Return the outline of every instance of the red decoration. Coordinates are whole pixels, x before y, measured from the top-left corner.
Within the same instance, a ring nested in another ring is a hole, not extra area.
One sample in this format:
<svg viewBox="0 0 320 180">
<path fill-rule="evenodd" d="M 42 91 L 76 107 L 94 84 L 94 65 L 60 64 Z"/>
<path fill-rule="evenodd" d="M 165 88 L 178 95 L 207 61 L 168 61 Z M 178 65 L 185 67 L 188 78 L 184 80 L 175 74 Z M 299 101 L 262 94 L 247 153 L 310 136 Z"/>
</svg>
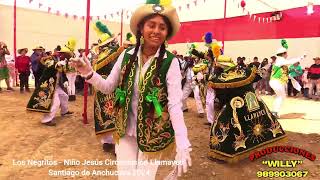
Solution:
<svg viewBox="0 0 320 180">
<path fill-rule="evenodd" d="M 83 16 L 80 18 L 84 21 L 85 20 L 85 16 Z"/>
<path fill-rule="evenodd" d="M 73 15 L 73 19 L 76 20 L 77 19 L 77 15 Z"/>
<path fill-rule="evenodd" d="M 56 15 L 58 15 L 59 17 L 60 13 L 59 10 L 57 10 Z"/>
<path fill-rule="evenodd" d="M 242 0 L 240 6 L 241 4 L 242 9 L 243 7 L 243 12 L 244 12 L 246 4 L 245 0 Z"/>
<path fill-rule="evenodd" d="M 48 7 L 48 13 L 50 13 L 51 9 L 51 7 Z"/>
<path fill-rule="evenodd" d="M 90 15 L 90 21 L 94 20 L 93 19 L 92 15 L 91 17 Z"/>
<path fill-rule="evenodd" d="M 241 3 L 241 7 L 244 8 L 245 8 L 246 4 L 245 0 L 242 0 Z"/>
<path fill-rule="evenodd" d="M 65 13 L 65 17 L 68 18 L 69 14 L 68 16 L 68 13 Z"/>
</svg>

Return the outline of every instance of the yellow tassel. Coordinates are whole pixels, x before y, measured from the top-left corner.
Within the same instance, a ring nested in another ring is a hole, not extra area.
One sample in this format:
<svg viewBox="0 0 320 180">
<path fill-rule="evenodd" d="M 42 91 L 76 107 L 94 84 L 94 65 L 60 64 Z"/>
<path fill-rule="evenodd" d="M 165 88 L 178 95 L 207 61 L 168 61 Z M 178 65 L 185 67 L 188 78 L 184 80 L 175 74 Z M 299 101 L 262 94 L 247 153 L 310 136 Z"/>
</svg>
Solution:
<svg viewBox="0 0 320 180">
<path fill-rule="evenodd" d="M 220 49 L 220 46 L 216 43 L 215 42 L 212 46 L 212 50 L 213 54 L 216 58 L 219 58 L 217 57 L 221 55 Z"/>
<path fill-rule="evenodd" d="M 129 40 L 131 43 L 136 44 L 136 38 L 132 36 Z"/>
<path fill-rule="evenodd" d="M 160 0 L 160 5 L 165 6 L 170 6 L 172 4 L 172 0 Z"/>
<path fill-rule="evenodd" d="M 93 27 L 94 30 L 97 34 L 99 37 L 102 33 L 103 34 L 96 26 L 95 24 Z"/>
</svg>

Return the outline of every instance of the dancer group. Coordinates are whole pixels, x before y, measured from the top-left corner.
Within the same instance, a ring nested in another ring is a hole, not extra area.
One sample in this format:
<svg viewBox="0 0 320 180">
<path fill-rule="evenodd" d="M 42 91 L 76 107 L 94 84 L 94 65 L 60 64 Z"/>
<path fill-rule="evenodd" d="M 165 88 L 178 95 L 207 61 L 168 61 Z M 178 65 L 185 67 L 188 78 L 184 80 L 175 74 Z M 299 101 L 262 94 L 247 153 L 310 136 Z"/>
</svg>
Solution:
<svg viewBox="0 0 320 180">
<path fill-rule="evenodd" d="M 42 123 L 50 126 L 55 124 L 54 118 L 60 106 L 62 116 L 72 114 L 67 107 L 68 97 L 66 88 L 68 84 L 66 72 L 74 72 L 73 67 L 89 83 L 94 87 L 94 109 L 95 131 L 96 135 L 101 138 L 104 150 L 115 154 L 118 161 L 132 161 L 157 160 L 169 158 L 171 153 L 176 153 L 175 160 L 179 162 L 166 179 L 174 179 L 186 172 L 191 164 L 191 144 L 188 138 L 187 128 L 184 121 L 183 111 L 187 110 L 186 99 L 193 90 L 199 117 L 204 117 L 205 112 L 210 127 L 209 157 L 230 162 L 236 162 L 247 157 L 249 153 L 260 148 L 285 140 L 286 135 L 277 119 L 281 104 L 284 98 L 284 84 L 289 78 L 286 69 L 286 65 L 294 63 L 303 59 L 286 60 L 288 51 L 285 41 L 276 53 L 277 57 L 272 73 L 270 84 L 276 94 L 276 102 L 271 112 L 260 97 L 255 94 L 252 84 L 260 80 L 263 72 L 255 67 L 238 68 L 230 57 L 223 54 L 222 45 L 212 37 L 212 33 L 206 33 L 203 38 L 206 51 L 202 52 L 194 45 L 190 46 L 190 56 L 194 56 L 197 60 L 195 64 L 188 65 L 183 68 L 174 54 L 167 50 L 167 42 L 179 31 L 180 23 L 176 9 L 168 1 L 148 0 L 145 4 L 135 10 L 131 18 L 130 27 L 132 34 L 128 34 L 125 43 L 120 46 L 115 35 L 102 22 L 97 22 L 94 27 L 99 37 L 97 45 L 92 48 L 92 60 L 85 56 L 75 57 L 73 52 L 76 40 L 70 39 L 61 50 L 61 54 L 58 59 L 52 56 L 46 57 L 41 60 L 47 67 L 41 78 L 37 87 L 28 104 L 28 110 L 45 112 Z M 117 164 L 118 171 L 127 171 L 135 174 L 139 171 L 146 171 L 148 175 L 141 177 L 126 175 L 119 175 L 117 179 L 155 179 L 158 168 L 158 164 Z M 187 79 L 183 88 L 181 71 L 186 72 Z"/>
</svg>

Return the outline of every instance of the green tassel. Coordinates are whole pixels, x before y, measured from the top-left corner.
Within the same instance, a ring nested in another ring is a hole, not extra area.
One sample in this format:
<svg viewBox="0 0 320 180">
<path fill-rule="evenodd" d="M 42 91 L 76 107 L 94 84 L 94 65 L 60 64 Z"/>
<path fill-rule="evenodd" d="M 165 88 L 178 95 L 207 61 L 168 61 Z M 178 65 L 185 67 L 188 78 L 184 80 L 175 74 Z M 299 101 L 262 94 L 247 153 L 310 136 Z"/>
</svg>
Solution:
<svg viewBox="0 0 320 180">
<path fill-rule="evenodd" d="M 285 47 L 283 48 L 288 49 L 288 44 L 286 40 L 284 39 L 282 39 L 281 42 L 282 47 Z"/>
<path fill-rule="evenodd" d="M 112 34 L 109 30 L 106 25 L 104 25 L 101 21 L 97 21 L 96 24 L 96 26 L 101 32 L 106 33 L 107 33 L 111 38 Z"/>
<path fill-rule="evenodd" d="M 146 3 L 147 4 L 160 4 L 160 0 L 147 0 Z"/>
<path fill-rule="evenodd" d="M 131 33 L 127 33 L 126 36 L 126 40 L 129 41 L 131 40 L 129 39 L 133 36 L 132 35 Z"/>
</svg>

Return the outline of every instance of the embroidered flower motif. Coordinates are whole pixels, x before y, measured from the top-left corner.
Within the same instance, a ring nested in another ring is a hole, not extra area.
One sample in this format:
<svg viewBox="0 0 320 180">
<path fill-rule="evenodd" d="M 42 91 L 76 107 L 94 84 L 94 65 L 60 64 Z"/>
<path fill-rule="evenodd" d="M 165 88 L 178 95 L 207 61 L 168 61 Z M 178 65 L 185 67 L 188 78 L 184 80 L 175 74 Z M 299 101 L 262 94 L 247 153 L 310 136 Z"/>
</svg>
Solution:
<svg viewBox="0 0 320 180">
<path fill-rule="evenodd" d="M 40 91 L 38 94 L 40 98 L 44 97 L 46 95 L 44 91 Z"/>
<path fill-rule="evenodd" d="M 156 77 L 155 80 L 155 85 L 157 86 L 161 86 L 161 82 L 159 77 Z"/>
<path fill-rule="evenodd" d="M 152 120 L 149 118 L 147 118 L 146 121 L 147 126 L 150 127 L 152 126 Z"/>
<path fill-rule="evenodd" d="M 110 115 L 113 113 L 114 107 L 114 102 L 111 100 L 110 100 L 106 102 L 104 108 L 105 112 Z"/>
<path fill-rule="evenodd" d="M 170 138 L 171 136 L 169 132 L 165 132 L 163 133 L 162 133 L 159 135 L 165 138 Z"/>
</svg>

